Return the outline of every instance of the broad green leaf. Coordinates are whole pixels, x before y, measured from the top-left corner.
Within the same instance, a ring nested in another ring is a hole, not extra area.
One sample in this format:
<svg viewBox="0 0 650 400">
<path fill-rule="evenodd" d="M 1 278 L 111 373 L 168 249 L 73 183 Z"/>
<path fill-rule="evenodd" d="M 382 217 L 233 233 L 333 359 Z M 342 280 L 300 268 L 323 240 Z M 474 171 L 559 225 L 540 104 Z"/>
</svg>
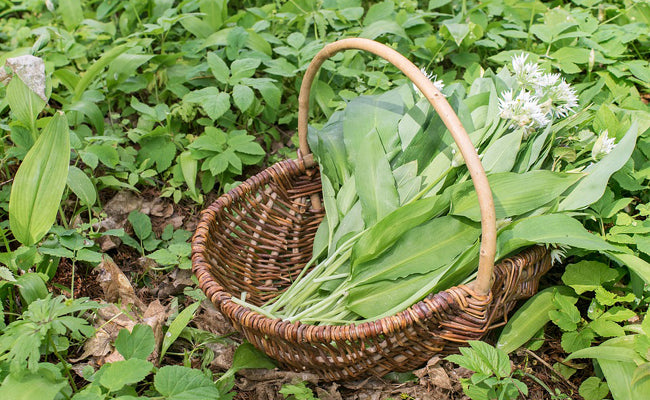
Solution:
<svg viewBox="0 0 650 400">
<path fill-rule="evenodd" d="M 227 111 L 230 109 L 230 96 L 228 93 L 220 92 L 216 87 L 208 87 L 190 92 L 183 97 L 183 101 L 200 105 L 206 113 L 211 119 L 216 120 L 220 117 Z"/>
<path fill-rule="evenodd" d="M 507 353 L 488 344 L 481 341 L 471 341 L 467 343 L 476 351 L 477 355 L 483 359 L 497 377 L 502 378 L 509 376 L 511 372 L 511 365 Z"/>
<path fill-rule="evenodd" d="M 225 62 L 214 52 L 209 52 L 207 55 L 207 62 L 214 77 L 220 82 L 227 85 L 230 73 L 229 69 Z"/>
<path fill-rule="evenodd" d="M 513 168 L 520 146 L 523 134 L 523 129 L 518 129 L 513 132 L 503 136 L 490 145 L 485 152 L 481 160 L 481 163 L 487 173 L 509 172 Z"/>
<path fill-rule="evenodd" d="M 611 175 L 625 165 L 625 164 L 630 157 L 634 149 L 637 137 L 638 125 L 635 120 L 625 135 L 609 154 L 605 155 L 598 163 L 592 165 L 583 171 L 588 175 L 578 183 L 570 192 L 564 200 L 560 202 L 559 207 L 560 211 L 581 209 L 597 201 L 604 193 L 608 182 Z"/>
<path fill-rule="evenodd" d="M 555 308 L 553 301 L 555 290 L 559 291 L 563 293 L 569 293 L 571 290 L 563 286 L 552 286 L 539 292 L 525 302 L 508 321 L 497 340 L 496 347 L 508 353 L 510 353 L 522 346 L 532 338 L 541 329 L 550 321 L 549 312 Z"/>
<path fill-rule="evenodd" d="M 612 337 L 623 336 L 625 333 L 622 327 L 616 323 L 612 321 L 600 318 L 599 318 L 589 323 L 588 327 L 601 337 Z"/>
<path fill-rule="evenodd" d="M 243 85 L 238 84 L 234 86 L 233 91 L 232 97 L 235 104 L 242 112 L 244 112 L 249 109 L 253 102 L 255 98 L 253 91 L 250 87 Z"/>
<path fill-rule="evenodd" d="M 445 216 L 434 219 L 403 234 L 395 243 L 392 249 L 381 256 L 368 262 L 356 264 L 352 270 L 352 280 L 355 285 L 372 283 L 384 280 L 395 280 L 413 274 L 424 274 L 449 264 L 467 248 L 476 241 L 480 233 L 480 229 L 477 225 L 449 216 Z"/>
<path fill-rule="evenodd" d="M 43 277 L 39 274 L 31 272 L 28 272 L 16 278 L 16 284 L 19 288 L 19 292 L 26 306 L 37 300 L 46 298 L 49 292 L 45 284 Z"/>
<path fill-rule="evenodd" d="M 609 393 L 609 389 L 606 383 L 601 381 L 598 377 L 593 376 L 588 378 L 580 385 L 579 392 L 582 397 L 586 400 L 601 400 L 605 398 Z"/>
<path fill-rule="evenodd" d="M 9 205 L 9 218 L 12 231 L 15 237 L 24 245 L 31 245 L 37 243 L 47 232 L 55 221 L 58 208 L 66 183 L 70 153 L 69 132 L 66 116 L 62 113 L 57 113 L 49 122 L 34 145 L 29 151 L 17 172 L 12 187 Z"/>
<path fill-rule="evenodd" d="M 463 41 L 470 31 L 469 24 L 464 24 L 445 22 L 441 25 L 443 26 L 442 30 L 446 32 L 455 42 L 459 47 Z"/>
<path fill-rule="evenodd" d="M 108 167 L 112 168 L 116 167 L 119 160 L 119 155 L 117 151 L 114 147 L 107 143 L 101 144 L 93 144 L 85 148 L 86 152 L 93 154 L 97 157 L 98 160 Z"/>
<path fill-rule="evenodd" d="M 526 218 L 513 223 L 499 232 L 497 240 L 497 259 L 512 253 L 516 250 L 534 244 L 557 244 L 590 250 L 603 251 L 617 251 L 617 249 L 598 236 L 590 233 L 576 220 L 564 214 L 549 214 Z"/>
<path fill-rule="evenodd" d="M 54 400 L 60 398 L 60 392 L 69 385 L 64 378 L 60 376 L 60 372 L 55 372 L 48 368 L 40 367 L 37 373 L 25 370 L 7 375 L 0 385 L 0 398 L 4 399 L 19 400 L 32 400 L 36 399 L 43 400 Z"/>
<path fill-rule="evenodd" d="M 272 369 L 276 367 L 272 360 L 263 353 L 248 342 L 244 342 L 236 349 L 231 367 L 219 378 L 219 382 L 224 381 L 237 372 L 243 369 L 258 368 Z"/>
<path fill-rule="evenodd" d="M 37 117 L 46 105 L 45 101 L 42 99 L 23 82 L 19 76 L 14 76 L 6 87 L 6 99 L 12 112 L 14 117 L 32 131 L 34 137 L 36 131 L 35 124 Z"/>
<path fill-rule="evenodd" d="M 126 385 L 134 384 L 143 380 L 146 376 L 150 374 L 154 366 L 151 362 L 136 358 L 132 358 L 124 361 L 118 361 L 104 365 L 101 369 L 101 374 L 99 377 L 99 383 L 112 392 L 122 389 Z"/>
<path fill-rule="evenodd" d="M 163 366 L 154 377 L 154 388 L 167 400 L 191 400 L 220 399 L 221 395 L 214 382 L 203 374 L 202 371 L 181 366 Z"/>
<path fill-rule="evenodd" d="M 570 174 L 553 172 L 545 170 L 540 170 L 519 174 L 507 172 L 490 175 L 488 177 L 494 200 L 496 214 L 496 218 L 500 219 L 523 214 L 536 209 L 556 199 L 568 188 L 579 180 L 583 176 L 579 174 Z M 480 210 L 477 196 L 472 182 L 466 182 L 454 189 L 452 193 L 451 208 L 450 214 L 464 216 L 475 221 L 480 221 Z"/>
<path fill-rule="evenodd" d="M 244 58 L 242 59 L 238 59 L 233 62 L 230 67 L 231 72 L 231 76 L 228 82 L 232 85 L 236 85 L 243 79 L 252 77 L 255 73 L 256 69 L 260 66 L 261 60 L 256 58 Z"/>
<path fill-rule="evenodd" d="M 131 224 L 136 235 L 140 240 L 144 240 L 149 237 L 152 233 L 152 227 L 150 219 L 147 215 L 137 210 L 133 210 L 135 211 L 131 211 L 128 217 L 128 220 Z"/>
<path fill-rule="evenodd" d="M 444 202 L 437 196 L 418 200 L 414 202 L 396 209 L 371 227 L 367 232 L 363 234 L 355 244 L 352 251 L 352 267 L 375 258 L 380 255 L 407 232 L 441 212 L 443 207 L 445 207 Z"/>
<path fill-rule="evenodd" d="M 152 328 L 148 325 L 136 324 L 129 333 L 128 329 L 121 329 L 115 341 L 115 347 L 122 356 L 127 359 L 135 358 L 145 360 L 153 351 L 155 347 L 155 340 Z"/>
<path fill-rule="evenodd" d="M 614 280 L 618 275 L 617 271 L 600 262 L 587 260 L 583 260 L 575 264 L 571 264 L 567 266 L 561 280 L 567 285 L 571 287 L 575 290 L 577 294 L 581 294 L 586 291 L 594 290 L 599 287 L 604 283 Z"/>
<path fill-rule="evenodd" d="M 578 351 L 589 347 L 594 339 L 594 333 L 590 328 L 586 328 L 579 331 L 574 330 L 572 331 L 563 333 L 561 341 L 561 345 L 565 352 L 570 353 Z"/>
<path fill-rule="evenodd" d="M 604 375 L 613 398 L 616 400 L 645 400 L 650 390 L 650 385 L 646 384 L 641 387 L 632 384 L 634 373 L 637 368 L 636 364 L 627 360 L 614 361 L 607 359 L 598 358 L 598 363 Z"/>
<path fill-rule="evenodd" d="M 83 204 L 88 206 L 92 206 L 95 204 L 97 195 L 94 185 L 88 176 L 80 169 L 74 166 L 69 166 L 67 180 L 67 185 Z"/>
<path fill-rule="evenodd" d="M 637 393 L 648 393 L 648 388 L 650 388 L 650 362 L 645 362 L 637 367 L 634 372 L 632 379 L 632 384 L 633 390 Z"/>
<path fill-rule="evenodd" d="M 82 6 L 82 3 L 76 0 L 59 0 L 57 10 L 62 19 L 65 26 L 67 30 L 72 31 L 79 26 L 79 24 L 83 21 L 84 17 Z"/>
<path fill-rule="evenodd" d="M 169 137 L 162 135 L 149 135 L 139 139 L 138 142 L 141 146 L 136 159 L 138 163 L 142 163 L 146 160 L 150 160 L 149 165 L 155 163 L 156 167 L 156 171 L 161 172 L 165 171 L 171 166 L 176 154 L 176 147 Z"/>
<path fill-rule="evenodd" d="M 161 361 L 164 356 L 169 348 L 176 340 L 191 320 L 193 318 L 194 314 L 200 305 L 200 301 L 192 304 L 186 308 L 181 312 L 178 315 L 170 325 L 163 339 L 160 357 Z"/>
</svg>

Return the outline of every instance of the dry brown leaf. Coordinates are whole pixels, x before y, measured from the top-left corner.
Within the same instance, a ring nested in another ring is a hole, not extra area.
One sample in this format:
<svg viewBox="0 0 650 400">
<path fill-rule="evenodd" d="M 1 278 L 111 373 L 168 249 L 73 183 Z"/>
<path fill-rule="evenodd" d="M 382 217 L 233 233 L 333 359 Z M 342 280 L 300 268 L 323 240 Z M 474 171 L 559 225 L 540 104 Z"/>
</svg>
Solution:
<svg viewBox="0 0 650 400">
<path fill-rule="evenodd" d="M 116 303 L 120 303 L 123 305 L 132 304 L 140 309 L 144 309 L 144 304 L 135 294 L 135 292 L 129 280 L 115 263 L 108 257 L 104 256 L 103 261 L 97 266 L 98 275 L 97 280 L 103 290 L 104 298 L 107 302 Z"/>
</svg>

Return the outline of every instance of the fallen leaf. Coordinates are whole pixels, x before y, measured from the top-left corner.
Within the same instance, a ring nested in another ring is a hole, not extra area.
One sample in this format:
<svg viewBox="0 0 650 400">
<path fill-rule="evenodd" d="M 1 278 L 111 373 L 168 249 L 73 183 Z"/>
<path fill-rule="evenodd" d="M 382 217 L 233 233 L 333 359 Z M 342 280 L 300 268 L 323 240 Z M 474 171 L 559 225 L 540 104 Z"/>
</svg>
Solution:
<svg viewBox="0 0 650 400">
<path fill-rule="evenodd" d="M 97 280 L 101 287 L 104 294 L 103 298 L 107 301 L 113 303 L 119 303 L 123 305 L 132 304 L 141 309 L 143 309 L 144 304 L 135 294 L 134 290 L 129 280 L 115 263 L 109 257 L 104 256 L 102 261 L 97 268 L 98 273 Z"/>
</svg>

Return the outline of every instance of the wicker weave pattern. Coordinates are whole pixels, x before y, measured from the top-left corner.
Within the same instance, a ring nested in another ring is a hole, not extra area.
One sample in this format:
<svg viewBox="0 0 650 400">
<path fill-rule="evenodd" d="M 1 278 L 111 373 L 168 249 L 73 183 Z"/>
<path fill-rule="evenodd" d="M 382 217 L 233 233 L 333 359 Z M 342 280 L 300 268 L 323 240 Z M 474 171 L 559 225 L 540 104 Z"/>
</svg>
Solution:
<svg viewBox="0 0 650 400">
<path fill-rule="evenodd" d="M 528 297 L 536 292 L 539 279 L 551 266 L 550 255 L 543 247 L 534 247 L 496 266 L 492 291 L 486 296 L 479 295 L 467 286 L 455 287 L 430 296 L 401 313 L 372 322 L 345 326 L 315 326 L 270 319 L 230 301 L 231 296 L 239 297 L 245 291 L 248 301 L 259 305 L 276 296 L 289 285 L 311 257 L 313 238 L 324 213 L 311 209 L 310 196 L 320 192 L 320 177 L 315 170 L 307 171 L 302 161 L 288 160 L 276 164 L 251 178 L 220 198 L 204 211 L 193 240 L 193 270 L 203 291 L 215 305 L 250 342 L 287 368 L 315 372 L 327 380 L 348 379 L 370 374 L 381 376 L 390 371 L 408 371 L 418 367 L 435 354 L 453 352 L 467 341 L 480 339 L 490 328 L 498 326 L 519 299 Z"/>
</svg>

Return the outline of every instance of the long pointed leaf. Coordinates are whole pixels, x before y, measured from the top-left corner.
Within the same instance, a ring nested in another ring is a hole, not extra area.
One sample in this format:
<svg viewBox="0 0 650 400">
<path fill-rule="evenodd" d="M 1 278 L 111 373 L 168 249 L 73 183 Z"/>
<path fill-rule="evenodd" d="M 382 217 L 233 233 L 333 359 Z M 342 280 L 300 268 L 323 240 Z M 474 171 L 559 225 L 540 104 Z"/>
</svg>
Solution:
<svg viewBox="0 0 650 400">
<path fill-rule="evenodd" d="M 27 154 L 15 177 L 10 197 L 9 210 L 10 225 L 15 238 L 25 245 L 31 245 L 39 241 L 47 232 L 55 221 L 61 197 L 65 188 L 70 155 L 69 131 L 67 120 L 63 113 L 57 113 L 50 121 L 34 145 Z"/>
</svg>

